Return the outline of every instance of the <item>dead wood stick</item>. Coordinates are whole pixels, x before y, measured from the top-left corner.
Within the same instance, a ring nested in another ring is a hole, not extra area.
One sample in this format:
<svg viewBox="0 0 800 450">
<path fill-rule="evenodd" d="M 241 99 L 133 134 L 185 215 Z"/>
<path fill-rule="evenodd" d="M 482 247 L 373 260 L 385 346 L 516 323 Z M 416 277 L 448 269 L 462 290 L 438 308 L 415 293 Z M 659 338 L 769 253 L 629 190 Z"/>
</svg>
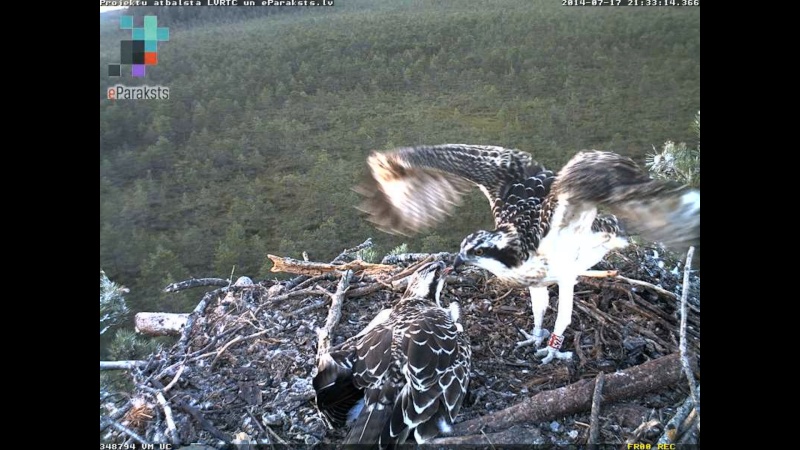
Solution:
<svg viewBox="0 0 800 450">
<path fill-rule="evenodd" d="M 700 396 L 696 381 L 688 359 L 688 354 L 686 333 L 687 323 L 687 303 L 688 293 L 690 286 L 690 273 L 692 260 L 695 248 L 693 246 L 688 249 L 684 272 L 682 292 L 680 303 L 681 318 L 680 325 L 680 337 L 679 346 L 681 357 L 682 366 L 688 382 L 690 391 L 697 413 L 699 427 L 700 415 Z"/>
<path fill-rule="evenodd" d="M 355 272 L 362 272 L 365 274 L 375 274 L 388 272 L 396 270 L 396 266 L 370 263 L 358 260 L 339 265 L 324 263 L 297 260 L 292 258 L 275 256 L 268 253 L 267 257 L 273 262 L 272 272 L 281 272 L 315 276 L 334 271 L 341 271 L 352 270 Z"/>
<path fill-rule="evenodd" d="M 251 339 L 265 334 L 271 330 L 267 329 L 245 336 L 238 336 L 227 343 L 221 348 L 217 351 L 215 357 L 212 361 L 210 368 L 213 369 L 217 362 L 219 358 L 227 349 L 233 345 L 243 341 Z"/>
<path fill-rule="evenodd" d="M 291 298 L 300 297 L 311 295 L 318 292 L 313 288 L 307 288 L 305 289 L 297 290 L 289 292 L 289 293 L 269 298 L 268 301 L 269 304 L 281 302 L 287 300 Z M 260 306 L 256 312 L 258 312 L 261 308 Z"/>
<path fill-rule="evenodd" d="M 180 448 L 180 440 L 175 423 L 173 418 L 171 406 L 167 402 L 162 392 L 160 390 L 156 395 L 157 400 L 159 404 L 162 408 L 164 412 L 165 418 L 167 425 L 167 435 L 170 439 L 173 445 Z"/>
<path fill-rule="evenodd" d="M 383 264 L 393 264 L 412 262 L 416 262 L 433 257 L 433 260 L 440 261 L 449 260 L 453 257 L 451 253 L 445 252 L 440 252 L 438 253 L 406 253 L 390 255 L 385 256 L 381 262 Z"/>
<path fill-rule="evenodd" d="M 341 318 L 341 310 L 345 295 L 349 287 L 350 280 L 353 275 L 353 271 L 347 270 L 342 276 L 337 286 L 336 292 L 332 294 L 325 290 L 320 288 L 320 290 L 331 298 L 331 303 L 324 327 L 317 330 L 318 339 L 317 354 L 317 361 L 319 361 L 322 355 L 326 354 L 329 350 L 331 345 L 331 340 L 330 336 L 334 328 L 338 323 Z"/>
<path fill-rule="evenodd" d="M 602 311 L 591 302 L 581 299 L 573 303 L 580 310 L 599 319 L 604 323 L 615 325 L 616 328 L 611 328 L 614 332 L 620 333 L 617 328 L 621 329 L 628 326 L 635 330 L 637 333 L 652 340 L 657 347 L 656 349 L 661 352 L 668 352 L 676 350 L 673 344 L 662 339 L 651 331 L 644 328 L 634 322 L 624 322 Z"/>
<path fill-rule="evenodd" d="M 674 416 L 668 421 L 665 427 L 665 432 L 660 437 L 657 443 L 660 444 L 665 444 L 674 443 L 679 437 L 682 430 L 679 428 L 695 406 L 692 398 L 690 394 L 677 409 Z M 674 430 L 674 432 L 670 432 L 670 430 Z"/>
<path fill-rule="evenodd" d="M 309 278 L 297 285 L 292 289 L 303 289 L 307 288 L 315 283 L 319 281 L 326 280 L 330 280 L 334 278 L 334 273 L 330 272 L 324 274 Z"/>
<path fill-rule="evenodd" d="M 140 312 L 135 315 L 135 332 L 150 336 L 179 336 L 186 324 L 190 315 L 187 313 L 168 313 Z"/>
<path fill-rule="evenodd" d="M 590 420 L 590 429 L 588 441 L 589 449 L 596 450 L 599 438 L 599 416 L 601 405 L 601 401 L 604 382 L 604 372 L 599 372 L 595 380 L 595 384 L 591 407 Z"/>
<path fill-rule="evenodd" d="M 626 439 L 625 444 L 633 444 L 638 443 L 642 440 L 642 436 L 650 431 L 662 426 L 661 422 L 654 419 L 647 422 L 641 423 L 634 431 L 631 436 Z"/>
<path fill-rule="evenodd" d="M 338 256 L 331 261 L 332 264 L 337 262 L 348 255 L 352 254 L 364 249 L 372 247 L 374 245 L 371 238 L 369 238 L 361 244 L 360 244 L 352 248 L 347 249 L 342 251 Z"/>
<path fill-rule="evenodd" d="M 181 290 L 193 288 L 197 287 L 212 286 L 225 287 L 229 285 L 229 281 L 224 279 L 214 278 L 205 278 L 197 279 L 193 278 L 191 279 L 170 284 L 164 288 L 164 292 L 176 292 Z"/>
<path fill-rule="evenodd" d="M 176 399 L 176 406 L 187 413 L 207 431 L 216 438 L 226 443 L 231 443 L 231 437 L 219 430 L 200 413 L 200 411 L 180 400 Z"/>
<path fill-rule="evenodd" d="M 272 430 L 270 426 L 266 426 L 266 429 L 270 435 L 271 435 L 277 440 L 279 444 L 284 445 L 288 443 L 284 440 Z"/>
<path fill-rule="evenodd" d="M 673 299 L 677 299 L 677 295 L 660 287 L 644 281 L 632 279 L 625 277 L 621 275 L 617 275 L 614 279 L 618 279 L 629 283 L 635 285 L 646 287 L 651 289 L 657 292 L 662 295 L 666 296 Z"/>
<path fill-rule="evenodd" d="M 594 380 L 582 380 L 570 385 L 540 393 L 508 408 L 457 424 L 453 428 L 453 434 L 458 435 L 474 434 L 483 429 L 503 429 L 520 422 L 539 422 L 576 413 L 590 408 L 594 387 Z M 603 394 L 605 401 L 611 403 L 622 400 L 639 397 L 645 393 L 676 384 L 680 381 L 682 374 L 679 353 L 674 353 L 625 370 L 605 375 Z"/>
<path fill-rule="evenodd" d="M 290 312 L 285 314 L 284 317 L 292 317 L 301 316 L 305 314 L 310 311 L 323 307 L 327 303 L 323 299 L 322 301 L 318 301 L 306 306 Z"/>
<path fill-rule="evenodd" d="M 168 391 L 176 384 L 186 367 L 186 365 L 185 364 L 181 364 L 175 376 L 174 377 L 167 386 L 162 389 L 165 393 Z"/>
<path fill-rule="evenodd" d="M 206 293 L 190 315 L 183 329 L 183 332 L 180 340 L 178 344 L 179 353 L 185 354 L 187 353 L 188 343 L 191 333 L 193 327 L 197 317 L 204 315 L 207 306 L 211 300 L 221 293 L 227 290 L 227 288 L 220 288 Z"/>
<path fill-rule="evenodd" d="M 125 434 L 129 436 L 134 440 L 143 446 L 148 444 L 146 440 L 133 431 L 117 422 L 109 419 L 103 419 L 107 422 L 107 426 L 110 426 L 120 432 Z"/>
<path fill-rule="evenodd" d="M 100 361 L 100 370 L 131 370 L 136 368 L 145 366 L 147 363 L 147 361 L 139 360 L 127 360 L 125 361 Z"/>
</svg>

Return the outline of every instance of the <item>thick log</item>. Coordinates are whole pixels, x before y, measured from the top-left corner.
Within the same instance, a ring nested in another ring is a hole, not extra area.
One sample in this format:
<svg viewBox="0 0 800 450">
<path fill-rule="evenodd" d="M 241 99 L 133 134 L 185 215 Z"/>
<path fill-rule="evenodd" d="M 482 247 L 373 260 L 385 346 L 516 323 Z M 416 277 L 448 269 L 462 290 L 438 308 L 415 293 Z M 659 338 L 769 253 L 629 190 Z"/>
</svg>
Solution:
<svg viewBox="0 0 800 450">
<path fill-rule="evenodd" d="M 517 423 L 530 422 L 539 422 L 569 415 L 590 409 L 594 392 L 595 379 L 585 379 L 564 387 L 540 393 L 506 409 L 457 424 L 453 428 L 453 435 L 470 435 L 489 430 L 503 430 Z M 606 374 L 603 389 L 603 400 L 608 403 L 635 398 L 649 392 L 677 384 L 683 376 L 679 353 L 674 353 L 616 373 Z"/>
<path fill-rule="evenodd" d="M 141 312 L 135 315 L 135 328 L 136 332 L 149 336 L 180 336 L 189 318 L 189 314 L 185 313 L 163 313 Z"/>
</svg>

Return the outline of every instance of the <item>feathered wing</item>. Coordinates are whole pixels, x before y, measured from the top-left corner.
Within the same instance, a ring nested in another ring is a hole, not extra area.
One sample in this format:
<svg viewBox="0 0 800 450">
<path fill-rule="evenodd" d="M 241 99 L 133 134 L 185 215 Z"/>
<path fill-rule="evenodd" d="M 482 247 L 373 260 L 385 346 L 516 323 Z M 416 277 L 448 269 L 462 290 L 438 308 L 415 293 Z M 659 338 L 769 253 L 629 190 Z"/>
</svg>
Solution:
<svg viewBox="0 0 800 450">
<path fill-rule="evenodd" d="M 462 404 L 468 384 L 470 349 L 466 334 L 458 331 L 456 324 L 446 310 L 430 307 L 414 311 L 399 312 L 396 317 L 362 338 L 359 343 L 353 370 L 356 387 L 363 389 L 365 404 L 344 441 L 344 445 L 367 444 L 383 448 L 404 442 L 411 437 L 420 443 L 440 433 L 440 423 L 452 424 Z"/>
<path fill-rule="evenodd" d="M 351 342 L 345 342 L 342 348 L 322 356 L 318 362 L 317 373 L 312 382 L 316 393 L 317 408 L 336 426 L 343 426 L 346 422 L 350 411 L 363 397 L 363 392 L 353 384 L 353 377 L 352 366 L 356 356 L 355 347 Z"/>
<path fill-rule="evenodd" d="M 391 370 L 393 365 L 392 348 L 395 321 L 390 319 L 386 323 L 379 325 L 359 339 L 356 349 L 353 367 L 353 382 L 356 387 L 363 391 L 364 405 L 344 440 L 344 445 L 369 444 L 378 443 L 384 430 L 387 426 L 396 394 L 402 386 L 402 381 L 397 370 Z"/>
<path fill-rule="evenodd" d="M 372 152 L 367 162 L 369 172 L 367 181 L 355 189 L 365 198 L 359 208 L 370 215 L 369 219 L 380 229 L 389 233 L 409 235 L 425 229 L 443 220 L 460 202 L 462 195 L 474 185 L 478 185 L 493 205 L 496 198 L 504 199 L 513 185 L 542 170 L 526 152 L 494 146 L 453 144 L 434 146 L 407 147 L 385 152 Z"/>
<path fill-rule="evenodd" d="M 584 151 L 572 158 L 558 175 L 553 186 L 553 192 L 558 199 L 563 194 L 571 205 L 589 204 L 604 207 L 623 221 L 628 231 L 640 234 L 648 240 L 657 241 L 675 249 L 680 249 L 699 244 L 700 232 L 700 195 L 698 190 L 689 188 L 672 181 L 654 180 L 631 159 L 610 152 Z"/>
<path fill-rule="evenodd" d="M 452 425 L 460 409 L 466 394 L 469 378 L 470 347 L 465 333 L 459 331 L 448 313 L 441 309 L 428 309 L 409 328 L 403 342 L 403 346 L 408 357 L 404 371 L 407 382 L 399 394 L 392 414 L 390 426 L 381 439 L 393 441 L 399 437 L 402 443 L 407 436 L 412 435 L 417 442 L 424 442 L 438 435 L 441 427 L 448 428 Z"/>
</svg>

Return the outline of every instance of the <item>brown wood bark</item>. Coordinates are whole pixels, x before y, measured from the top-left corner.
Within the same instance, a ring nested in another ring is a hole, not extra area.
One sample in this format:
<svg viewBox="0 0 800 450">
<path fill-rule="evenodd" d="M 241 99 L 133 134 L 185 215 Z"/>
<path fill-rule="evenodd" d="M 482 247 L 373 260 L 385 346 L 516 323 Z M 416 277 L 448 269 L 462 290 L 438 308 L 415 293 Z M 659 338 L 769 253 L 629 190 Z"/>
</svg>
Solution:
<svg viewBox="0 0 800 450">
<path fill-rule="evenodd" d="M 594 391 L 595 379 L 586 379 L 564 387 L 540 393 L 506 409 L 454 425 L 453 435 L 470 435 L 489 430 L 502 430 L 518 423 L 527 422 L 538 422 L 572 414 L 590 409 Z M 645 393 L 676 384 L 681 380 L 683 374 L 679 353 L 674 353 L 619 372 L 606 374 L 603 391 L 603 401 L 609 403 L 639 397 Z"/>
</svg>

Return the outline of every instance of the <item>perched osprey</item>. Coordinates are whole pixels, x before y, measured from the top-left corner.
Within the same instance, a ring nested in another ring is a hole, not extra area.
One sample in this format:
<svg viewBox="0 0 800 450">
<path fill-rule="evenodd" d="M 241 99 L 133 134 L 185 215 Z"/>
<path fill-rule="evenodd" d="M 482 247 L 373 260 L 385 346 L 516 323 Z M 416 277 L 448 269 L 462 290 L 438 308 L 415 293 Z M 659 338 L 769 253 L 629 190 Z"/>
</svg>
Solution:
<svg viewBox="0 0 800 450">
<path fill-rule="evenodd" d="M 488 270 L 501 279 L 530 290 L 534 321 L 533 333 L 517 345 L 535 344 L 538 348 L 550 333 L 542 327 L 544 313 L 549 303 L 547 285 L 559 284 L 558 315 L 547 346 L 536 353 L 546 364 L 554 358 L 571 359 L 571 352 L 560 352 L 564 332 L 571 321 L 574 286 L 579 275 L 600 261 L 608 251 L 627 246 L 627 240 L 620 237 L 617 217 L 610 215 L 598 215 L 598 206 L 625 220 L 628 229 L 673 248 L 687 247 L 699 241 L 700 217 L 700 191 L 680 186 L 673 182 L 653 180 L 630 159 L 611 152 L 583 151 L 574 156 L 557 175 L 538 164 L 525 152 L 493 146 L 447 144 L 398 149 L 382 153 L 374 152 L 368 157 L 369 180 L 357 189 L 366 199 L 360 208 L 379 229 L 391 233 L 408 235 L 429 227 L 450 214 L 464 192 L 477 184 L 489 200 L 495 222 L 494 231 L 478 231 L 464 238 L 454 265 L 471 264 Z"/>
<path fill-rule="evenodd" d="M 468 386 L 471 351 L 467 336 L 458 320 L 460 314 L 457 302 L 451 302 L 448 308 L 441 307 L 440 298 L 446 278 L 445 262 L 428 263 L 413 274 L 405 294 L 393 308 L 382 311 L 364 330 L 320 358 L 317 373 L 313 380 L 319 409 L 335 424 L 352 424 L 343 444 L 368 444 L 368 448 L 384 448 L 405 442 L 410 435 L 420 444 L 442 432 L 448 432 L 461 406 Z"/>
</svg>

